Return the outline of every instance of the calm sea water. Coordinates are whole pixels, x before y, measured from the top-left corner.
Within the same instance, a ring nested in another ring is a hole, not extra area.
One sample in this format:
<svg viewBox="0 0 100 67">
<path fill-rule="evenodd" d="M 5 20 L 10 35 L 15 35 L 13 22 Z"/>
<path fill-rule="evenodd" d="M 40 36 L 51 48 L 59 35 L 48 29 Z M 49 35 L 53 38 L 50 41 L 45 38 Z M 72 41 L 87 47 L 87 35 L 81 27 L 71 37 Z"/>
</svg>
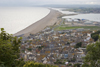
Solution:
<svg viewBox="0 0 100 67">
<path fill-rule="evenodd" d="M 100 14 L 77 14 L 79 15 L 70 16 L 66 16 L 62 18 L 78 18 L 83 19 L 87 19 L 91 21 L 95 21 L 100 22 Z"/>
<path fill-rule="evenodd" d="M 49 14 L 50 12 L 50 10 L 46 8 L 38 7 L 0 7 L 0 28 L 4 28 L 8 33 L 13 34 L 25 28 L 39 20 L 43 18 Z"/>
</svg>

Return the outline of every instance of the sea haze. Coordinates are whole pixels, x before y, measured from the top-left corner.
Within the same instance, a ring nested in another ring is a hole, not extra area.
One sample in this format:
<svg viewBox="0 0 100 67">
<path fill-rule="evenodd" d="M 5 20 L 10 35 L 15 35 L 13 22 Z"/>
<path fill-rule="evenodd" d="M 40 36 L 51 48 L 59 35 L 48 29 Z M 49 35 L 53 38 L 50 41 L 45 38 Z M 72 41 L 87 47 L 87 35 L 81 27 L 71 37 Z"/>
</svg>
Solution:
<svg viewBox="0 0 100 67">
<path fill-rule="evenodd" d="M 4 28 L 6 30 L 4 31 L 8 31 L 6 32 L 12 34 L 16 33 L 21 30 L 36 22 L 37 21 L 38 21 L 46 16 L 50 13 L 50 10 L 46 8 L 38 7 L 0 7 L 0 28 Z"/>
</svg>

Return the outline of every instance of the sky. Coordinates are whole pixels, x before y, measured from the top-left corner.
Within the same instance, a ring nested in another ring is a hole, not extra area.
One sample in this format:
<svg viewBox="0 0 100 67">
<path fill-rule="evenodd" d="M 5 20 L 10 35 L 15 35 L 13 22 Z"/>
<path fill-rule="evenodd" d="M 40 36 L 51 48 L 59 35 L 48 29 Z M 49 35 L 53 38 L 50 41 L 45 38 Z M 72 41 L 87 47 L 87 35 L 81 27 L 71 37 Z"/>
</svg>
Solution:
<svg viewBox="0 0 100 67">
<path fill-rule="evenodd" d="M 100 5 L 100 0 L 0 0 L 0 6 L 12 6 L 17 5 L 22 6 L 20 5 L 27 6 L 38 5 L 42 5 L 55 4 L 60 5 L 58 4 L 63 5 L 76 4 L 82 5 L 81 4 L 94 5 Z"/>
</svg>

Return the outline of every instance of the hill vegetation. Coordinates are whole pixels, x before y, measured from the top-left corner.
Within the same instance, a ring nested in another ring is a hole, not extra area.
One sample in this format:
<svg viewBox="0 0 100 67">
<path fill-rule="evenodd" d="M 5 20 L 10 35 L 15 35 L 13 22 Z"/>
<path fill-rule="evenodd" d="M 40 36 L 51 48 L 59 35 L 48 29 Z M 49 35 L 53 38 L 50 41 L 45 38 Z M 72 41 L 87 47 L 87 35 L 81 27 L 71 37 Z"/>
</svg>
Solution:
<svg viewBox="0 0 100 67">
<path fill-rule="evenodd" d="M 91 44 L 87 46 L 87 54 L 85 58 L 84 56 L 84 65 L 83 63 L 82 67 L 100 67 L 100 42 L 96 42 L 95 44 Z"/>
</svg>

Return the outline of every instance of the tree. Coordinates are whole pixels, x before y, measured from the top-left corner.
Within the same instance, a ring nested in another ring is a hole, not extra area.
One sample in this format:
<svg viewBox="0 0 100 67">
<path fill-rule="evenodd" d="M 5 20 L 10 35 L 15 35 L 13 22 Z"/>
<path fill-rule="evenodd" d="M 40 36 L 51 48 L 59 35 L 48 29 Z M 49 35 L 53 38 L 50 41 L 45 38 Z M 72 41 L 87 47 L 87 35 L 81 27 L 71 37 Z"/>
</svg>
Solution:
<svg viewBox="0 0 100 67">
<path fill-rule="evenodd" d="M 89 67 L 89 64 L 85 63 L 81 66 L 84 67 Z"/>
<path fill-rule="evenodd" d="M 72 64 L 70 63 L 66 66 L 72 66 Z"/>
<path fill-rule="evenodd" d="M 57 67 L 59 66 L 55 66 L 47 64 L 43 64 L 32 61 L 28 61 L 28 63 L 27 61 L 23 67 Z"/>
<path fill-rule="evenodd" d="M 84 65 L 83 63 L 82 67 L 87 67 L 85 66 L 90 67 L 100 67 L 100 42 L 96 42 L 95 44 L 91 44 L 87 46 L 87 54 L 85 58 L 84 56 Z"/>
<path fill-rule="evenodd" d="M 82 42 L 80 42 L 76 44 L 75 48 L 78 48 L 82 46 Z"/>
<path fill-rule="evenodd" d="M 93 41 L 97 41 L 99 39 L 99 35 L 97 34 L 96 34 L 91 37 L 95 40 Z"/>
<path fill-rule="evenodd" d="M 76 65 L 75 63 L 73 67 L 80 67 L 82 65 L 80 64 L 77 63 Z"/>
<path fill-rule="evenodd" d="M 3 28 L 1 28 L 0 39 L 0 66 L 3 65 L 7 67 L 16 67 L 16 62 L 19 62 L 17 61 L 19 58 L 20 49 L 19 49 L 21 41 L 21 38 L 14 37 L 11 35 L 5 32 Z"/>
<path fill-rule="evenodd" d="M 96 31 L 96 32 L 91 34 L 92 39 L 94 39 L 94 41 L 97 41 L 99 38 L 100 31 Z"/>
</svg>

